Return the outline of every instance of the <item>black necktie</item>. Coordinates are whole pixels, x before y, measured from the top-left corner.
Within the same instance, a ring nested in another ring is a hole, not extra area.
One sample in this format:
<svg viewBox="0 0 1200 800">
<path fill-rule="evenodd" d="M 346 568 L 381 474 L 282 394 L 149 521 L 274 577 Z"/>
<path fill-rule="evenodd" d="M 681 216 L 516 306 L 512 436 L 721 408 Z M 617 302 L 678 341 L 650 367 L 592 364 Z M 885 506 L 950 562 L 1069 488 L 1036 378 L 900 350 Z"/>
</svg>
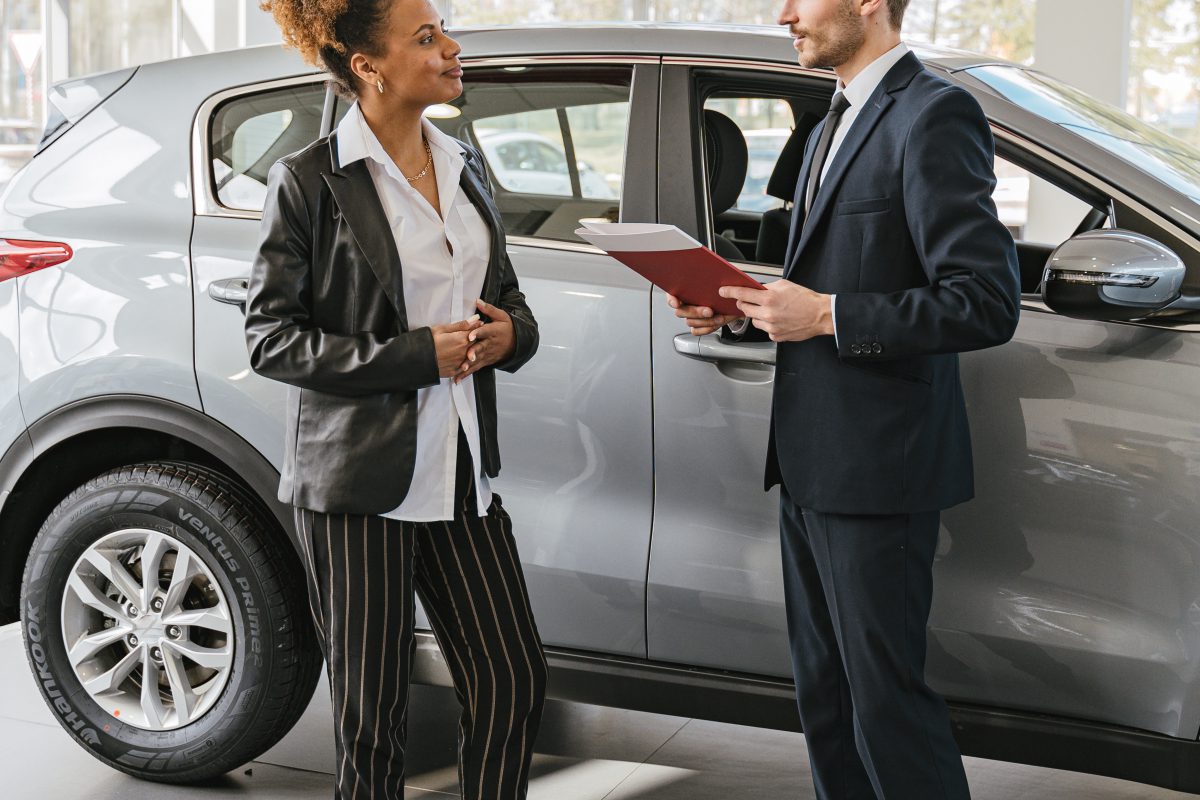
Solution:
<svg viewBox="0 0 1200 800">
<path fill-rule="evenodd" d="M 831 148 L 832 141 L 842 115 L 851 106 L 843 92 L 838 91 L 833 97 L 829 111 L 824 121 L 824 126 L 814 153 L 805 195 L 805 207 L 806 216 L 811 207 L 819 187 L 820 179 L 824 164 Z"/>
</svg>

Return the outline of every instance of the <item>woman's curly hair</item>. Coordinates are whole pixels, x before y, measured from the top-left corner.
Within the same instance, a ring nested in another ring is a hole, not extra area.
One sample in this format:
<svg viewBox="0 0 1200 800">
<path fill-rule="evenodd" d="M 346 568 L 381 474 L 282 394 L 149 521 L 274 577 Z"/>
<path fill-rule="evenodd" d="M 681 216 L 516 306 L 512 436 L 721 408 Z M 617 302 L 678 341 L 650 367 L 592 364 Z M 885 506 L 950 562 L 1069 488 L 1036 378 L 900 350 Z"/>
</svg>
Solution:
<svg viewBox="0 0 1200 800">
<path fill-rule="evenodd" d="M 328 71 L 342 93 L 351 97 L 357 95 L 360 85 L 350 67 L 350 57 L 357 52 L 380 56 L 385 50 L 384 36 L 386 32 L 387 16 L 394 0 L 262 0 L 259 7 L 273 15 L 282 32 L 285 44 L 296 48 L 307 63 L 321 66 Z"/>
</svg>

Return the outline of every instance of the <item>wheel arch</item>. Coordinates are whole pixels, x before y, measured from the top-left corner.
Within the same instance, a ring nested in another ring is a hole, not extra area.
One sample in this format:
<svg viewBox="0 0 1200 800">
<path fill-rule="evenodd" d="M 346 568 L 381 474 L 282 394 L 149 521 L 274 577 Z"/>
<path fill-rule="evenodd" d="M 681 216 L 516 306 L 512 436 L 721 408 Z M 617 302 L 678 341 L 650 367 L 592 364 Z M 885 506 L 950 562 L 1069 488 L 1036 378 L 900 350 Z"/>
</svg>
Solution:
<svg viewBox="0 0 1200 800">
<path fill-rule="evenodd" d="M 47 515 L 69 492 L 89 479 L 111 468 L 149 459 L 167 458 L 194 462 L 217 470 L 246 489 L 268 510 L 295 553 L 299 554 L 291 508 L 275 499 L 280 474 L 262 454 L 234 431 L 196 409 L 159 398 L 139 395 L 112 395 L 81 400 L 52 411 L 30 425 L 27 436 L 20 437 L 0 459 L 0 625 L 17 619 L 22 570 L 31 544 Z"/>
</svg>

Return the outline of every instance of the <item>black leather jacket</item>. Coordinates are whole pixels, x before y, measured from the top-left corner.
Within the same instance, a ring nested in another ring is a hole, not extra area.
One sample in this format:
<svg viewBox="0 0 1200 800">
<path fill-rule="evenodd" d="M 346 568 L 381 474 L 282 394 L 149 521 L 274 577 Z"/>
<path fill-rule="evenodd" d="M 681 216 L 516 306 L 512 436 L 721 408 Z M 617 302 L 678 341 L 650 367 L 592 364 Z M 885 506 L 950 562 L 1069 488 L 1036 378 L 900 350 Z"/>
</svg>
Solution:
<svg viewBox="0 0 1200 800">
<path fill-rule="evenodd" d="M 431 328 L 409 330 L 396 245 L 365 161 L 340 166 L 335 133 L 280 161 L 271 168 L 258 250 L 249 278 L 245 331 L 251 366 L 258 374 L 288 384 L 285 450 L 278 499 L 296 506 L 328 513 L 380 514 L 395 509 L 409 492 L 416 455 L 417 390 L 438 383 L 439 372 Z M 459 182 L 491 230 L 491 252 L 482 290 L 483 299 L 512 315 L 516 345 L 512 358 L 495 367 L 513 372 L 530 359 L 538 347 L 538 330 L 508 258 L 501 219 L 490 194 L 481 154 L 465 143 L 465 165 Z M 494 368 L 484 368 L 474 375 L 485 472 L 492 478 L 500 472 Z"/>
</svg>

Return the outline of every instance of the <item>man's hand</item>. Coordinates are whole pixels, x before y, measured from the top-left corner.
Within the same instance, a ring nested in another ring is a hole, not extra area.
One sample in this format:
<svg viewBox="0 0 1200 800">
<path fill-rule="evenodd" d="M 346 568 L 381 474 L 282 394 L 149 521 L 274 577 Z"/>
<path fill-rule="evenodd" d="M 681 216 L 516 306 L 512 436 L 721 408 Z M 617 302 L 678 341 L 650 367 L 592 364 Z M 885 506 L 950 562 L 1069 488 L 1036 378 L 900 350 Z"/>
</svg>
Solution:
<svg viewBox="0 0 1200 800">
<path fill-rule="evenodd" d="M 454 376 L 454 382 L 459 383 L 470 375 L 485 367 L 499 363 L 509 358 L 515 350 L 516 344 L 515 335 L 510 314 L 480 299 L 476 303 L 477 308 L 493 321 L 474 328 L 467 335 L 469 347 L 466 351 L 459 369 Z"/>
<path fill-rule="evenodd" d="M 737 300 L 738 308 L 751 320 L 753 325 L 767 333 L 772 341 L 803 341 L 817 336 L 834 334 L 831 296 L 818 293 L 798 284 L 782 279 L 766 285 L 764 290 L 729 286 L 719 289 L 720 296 Z"/>
<path fill-rule="evenodd" d="M 443 378 L 453 377 L 461 370 L 461 366 L 467 357 L 470 344 L 469 335 L 483 324 L 478 315 L 462 321 L 445 325 L 436 325 L 431 327 L 434 338 L 435 350 L 438 362 L 439 376 Z"/>
<path fill-rule="evenodd" d="M 715 332 L 725 325 L 742 318 L 738 316 L 724 315 L 716 315 L 710 307 L 686 305 L 673 295 L 667 294 L 667 302 L 675 311 L 676 316 L 685 320 L 693 335 L 700 336 Z"/>
</svg>

